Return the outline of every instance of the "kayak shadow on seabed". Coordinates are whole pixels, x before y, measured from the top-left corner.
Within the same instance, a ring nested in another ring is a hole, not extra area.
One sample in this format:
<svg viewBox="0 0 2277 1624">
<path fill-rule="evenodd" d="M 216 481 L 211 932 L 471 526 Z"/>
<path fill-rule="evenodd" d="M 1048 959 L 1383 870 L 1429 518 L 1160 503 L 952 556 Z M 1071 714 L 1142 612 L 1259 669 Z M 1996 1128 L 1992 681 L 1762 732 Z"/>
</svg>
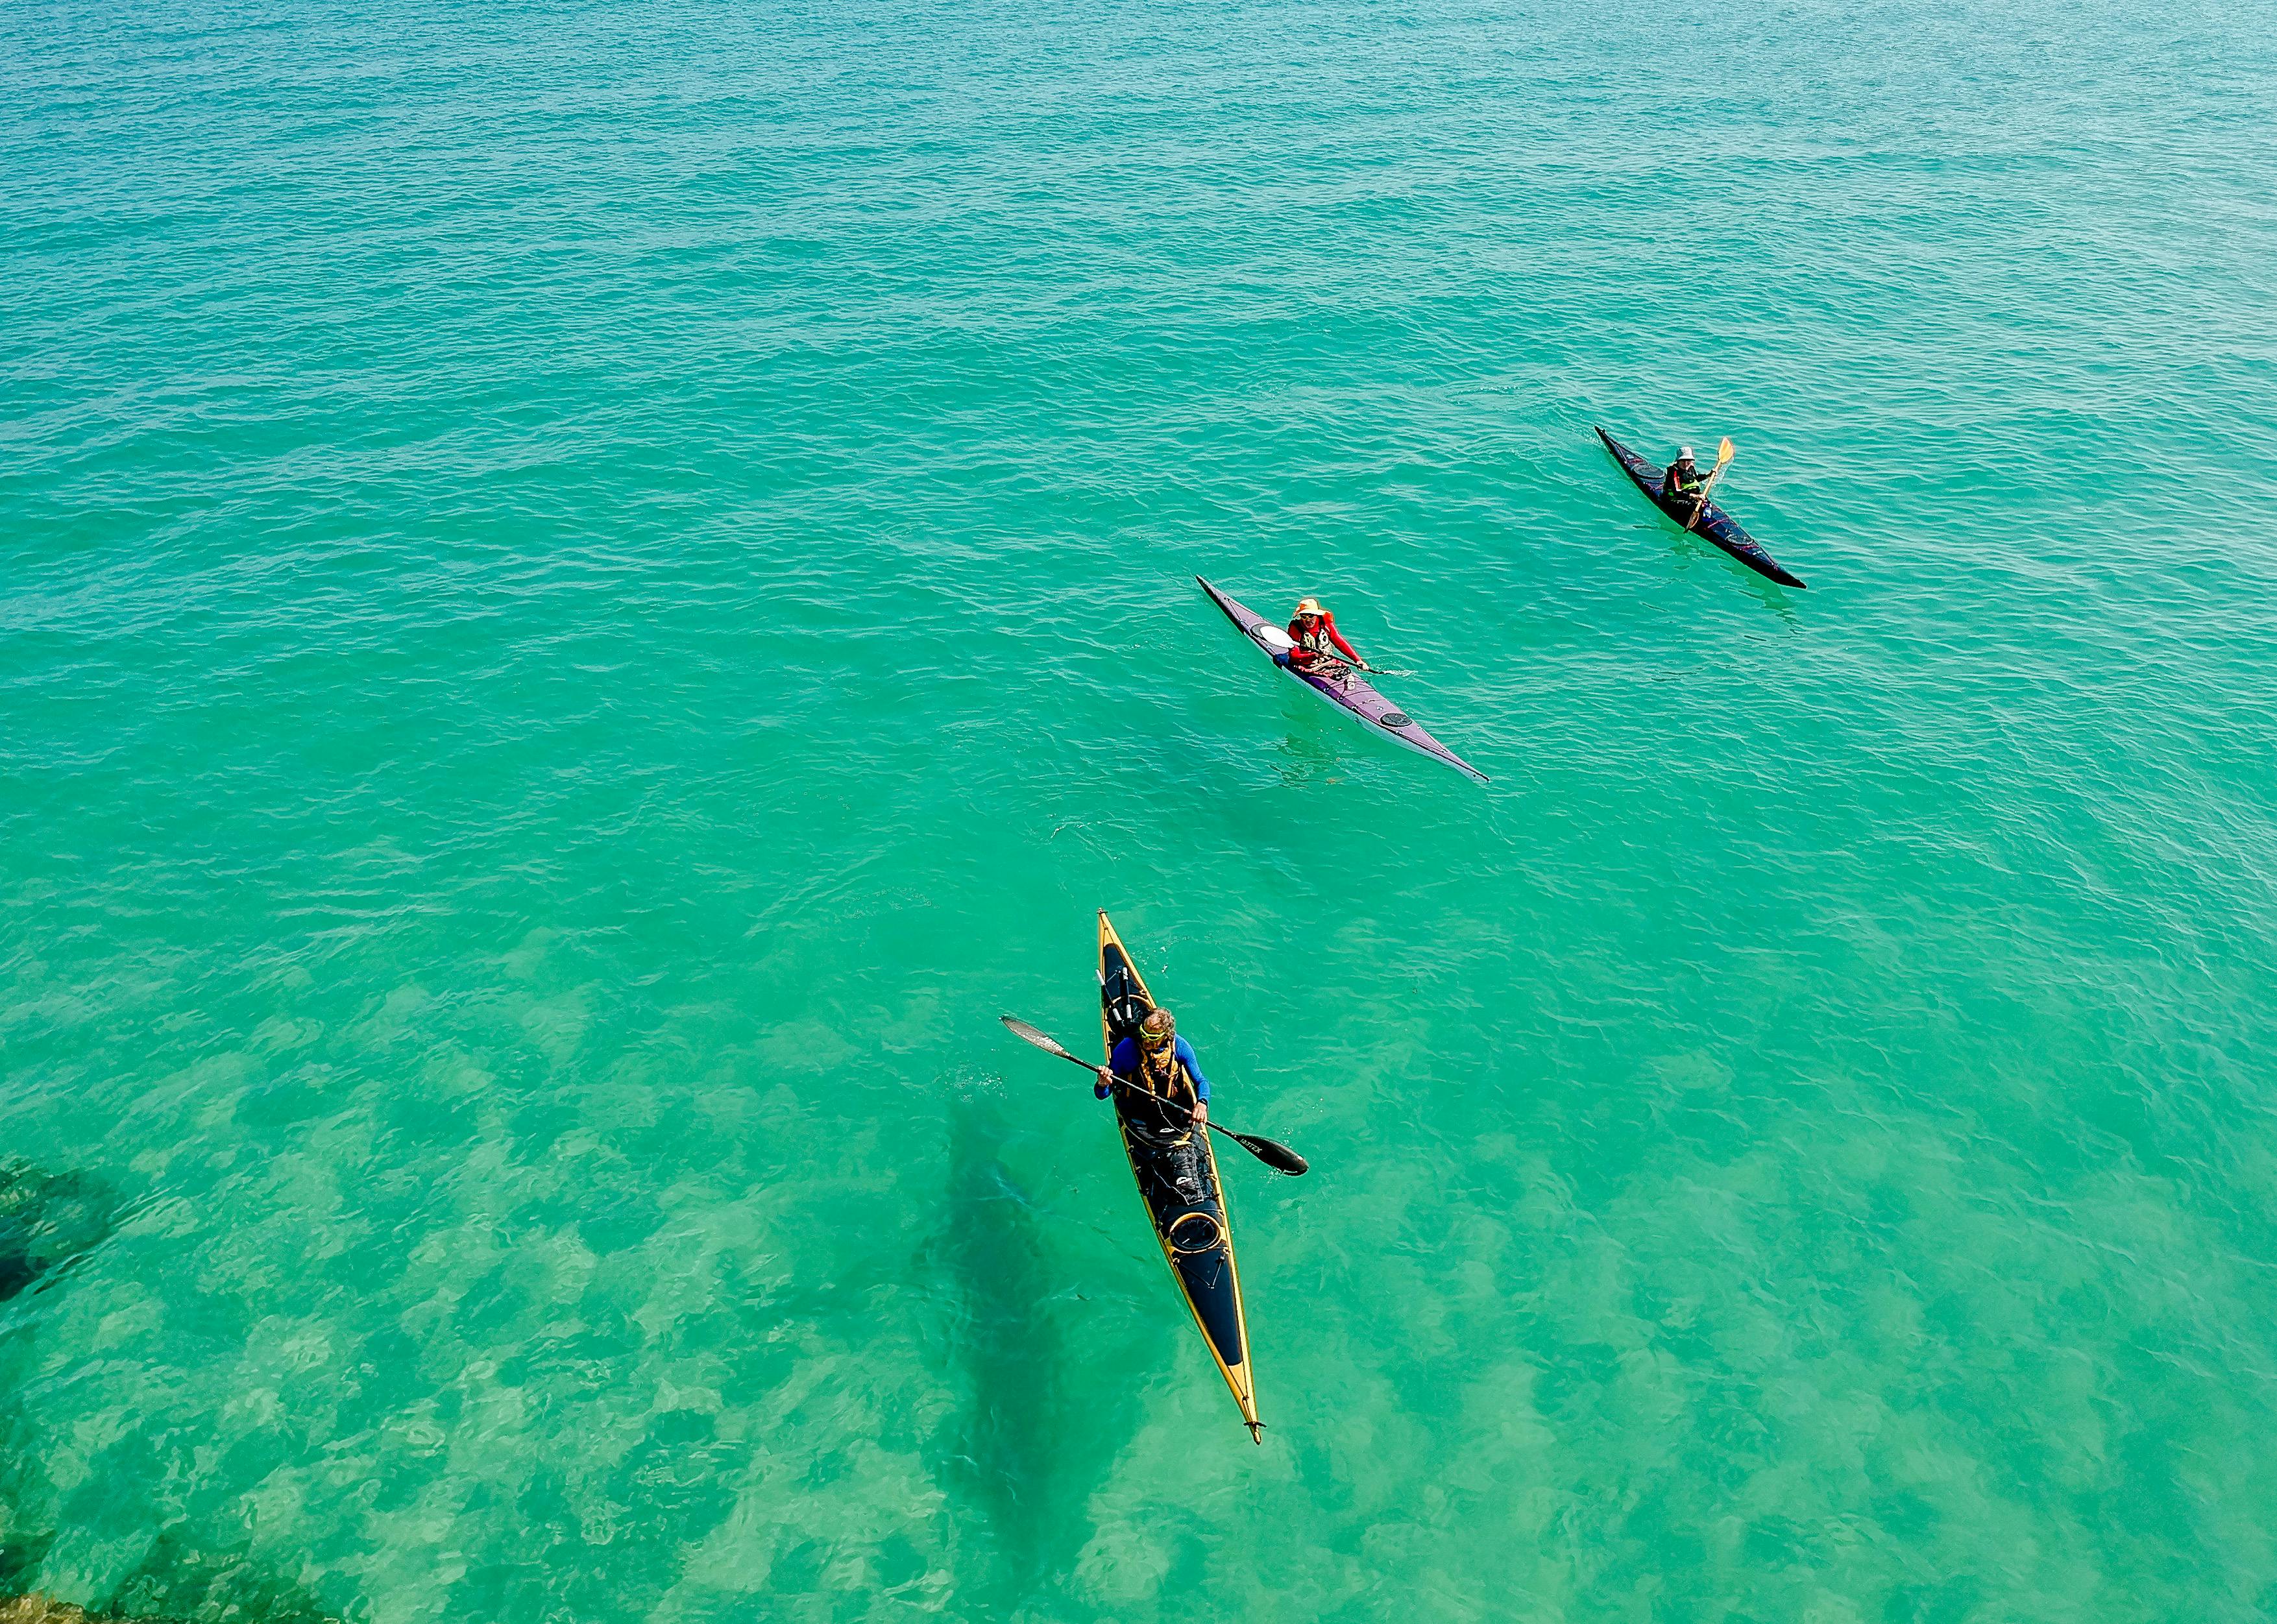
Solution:
<svg viewBox="0 0 2277 1624">
<path fill-rule="evenodd" d="M 1305 697 L 1298 690 L 1282 686 L 1277 705 L 1287 730 L 1271 750 L 1273 769 L 1286 785 L 1297 788 L 1351 782 L 1366 759 L 1376 753 L 1376 743 Z M 1383 752 L 1397 763 L 1397 751 Z"/>
<path fill-rule="evenodd" d="M 928 1277 L 942 1282 L 930 1357 L 957 1400 L 925 1446 L 927 1468 L 939 1483 L 979 1512 L 982 1536 L 964 1541 L 961 1585 L 989 1584 L 1038 1601 L 1059 1597 L 1061 1576 L 1074 1571 L 1091 1531 L 1086 1522 L 1055 1515 L 1054 1506 L 1086 1503 L 1098 1486 L 1101 1462 L 1113 1455 L 1067 1447 L 1070 1436 L 1126 1437 L 1138 1430 L 1137 1399 L 1125 1385 L 1077 1391 L 1069 1371 L 1145 1369 L 1143 1346 L 1100 1351 L 1101 1324 L 1116 1319 L 1113 1292 L 1068 1271 L 1069 1259 L 1102 1249 L 1118 1253 L 1125 1269 L 1142 1262 L 1129 1243 L 1087 1218 L 1071 1224 L 1024 1183 L 1004 1159 L 1003 1147 L 1019 1119 L 994 1090 L 956 1090 L 949 1124 L 945 1186 L 932 1238 L 925 1243 Z M 1096 1112 L 1101 1136 L 1112 1137 L 1109 1113 L 1079 1081 L 1066 1092 L 1070 1110 Z M 1071 1228 L 1088 1238 L 1077 1246 L 1054 1246 L 1053 1231 Z"/>
<path fill-rule="evenodd" d="M 1281 759 L 1275 763 L 1276 774 L 1291 788 L 1347 782 L 1352 775 L 1352 762 L 1326 729 L 1311 733 L 1291 731 L 1276 749 Z"/>
<path fill-rule="evenodd" d="M 1744 568 L 1737 568 L 1718 548 L 1679 530 L 1672 534 L 1669 526 L 1648 522 L 1633 525 L 1634 530 L 1667 540 L 1669 554 L 1679 561 L 1681 572 L 1688 573 L 1695 567 L 1703 571 L 1719 571 L 1734 577 L 1790 629 L 1801 630 L 1803 623 L 1789 590 Z"/>
</svg>

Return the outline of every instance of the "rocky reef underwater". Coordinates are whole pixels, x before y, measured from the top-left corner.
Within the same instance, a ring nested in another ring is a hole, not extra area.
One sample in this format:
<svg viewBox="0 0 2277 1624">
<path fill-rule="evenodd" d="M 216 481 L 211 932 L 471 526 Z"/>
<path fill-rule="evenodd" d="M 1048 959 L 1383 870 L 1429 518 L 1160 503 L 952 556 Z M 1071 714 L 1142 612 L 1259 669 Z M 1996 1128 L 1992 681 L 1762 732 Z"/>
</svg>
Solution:
<svg viewBox="0 0 2277 1624">
<path fill-rule="evenodd" d="M 223 1540 L 205 1540 L 191 1529 L 162 1529 L 143 1561 L 110 1596 L 83 1598 L 85 1606 L 40 1593 L 41 1562 L 62 1530 L 35 1508 L 50 1498 L 35 1491 L 44 1480 L 41 1461 L 32 1457 L 11 1386 L 16 1377 L 9 1345 L 30 1334 L 27 1308 L 42 1292 L 67 1288 L 72 1272 L 101 1247 L 128 1213 L 125 1203 L 103 1182 L 80 1173 L 46 1170 L 20 1157 L 0 1155 L 0 1624 L 331 1624 L 331 1619 L 304 1591 L 264 1572 Z"/>
<path fill-rule="evenodd" d="M 112 1193 L 93 1180 L 72 1173 L 53 1174 L 18 1157 L 0 1157 L 0 1305 L 56 1283 L 109 1236 L 116 1224 L 118 1204 Z"/>
</svg>

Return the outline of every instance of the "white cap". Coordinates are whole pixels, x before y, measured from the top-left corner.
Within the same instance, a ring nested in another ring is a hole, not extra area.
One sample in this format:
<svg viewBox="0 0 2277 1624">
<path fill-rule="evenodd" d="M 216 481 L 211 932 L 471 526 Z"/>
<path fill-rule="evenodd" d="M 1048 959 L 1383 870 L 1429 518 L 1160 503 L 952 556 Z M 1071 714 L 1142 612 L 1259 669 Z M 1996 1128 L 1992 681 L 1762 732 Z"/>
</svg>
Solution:
<svg viewBox="0 0 2277 1624">
<path fill-rule="evenodd" d="M 1694 454 L 1693 448 L 1688 446 L 1679 447 L 1679 460 L 1692 460 Z"/>
</svg>

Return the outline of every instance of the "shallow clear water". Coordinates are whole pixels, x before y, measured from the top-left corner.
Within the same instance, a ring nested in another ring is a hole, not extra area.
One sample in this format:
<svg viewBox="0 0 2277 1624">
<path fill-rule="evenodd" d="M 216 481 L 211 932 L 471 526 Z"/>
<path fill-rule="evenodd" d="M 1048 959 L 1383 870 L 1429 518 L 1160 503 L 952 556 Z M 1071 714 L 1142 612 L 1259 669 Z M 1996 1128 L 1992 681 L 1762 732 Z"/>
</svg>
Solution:
<svg viewBox="0 0 2277 1624">
<path fill-rule="evenodd" d="M 2264 7 L 1551 8 L 1495 4 L 308 7 L 34 1 L 0 11 L 0 1136 L 39 1279 L 0 1301 L 0 1582 L 82 1601 L 408 1620 L 994 1619 L 2239 1620 L 2277 1612 L 2277 542 L 2267 461 L 2277 447 L 2277 22 Z M 1203 1051 L 1223 1120 L 1295 1143 L 1316 1170 L 1300 1183 L 1225 1160 L 1268 1434 L 1252 1448 L 1153 1247 L 1108 1121 L 1076 1073 L 1009 1041 L 1000 1011 L 1093 1043 L 1092 909 L 1106 907 Z M 1495 779 L 1486 789 L 1373 740 L 1262 664 L 1192 585 L 1199 571 L 1268 612 L 1321 594 L 1412 713 Z M 1657 518 L 1591 439 L 1600 421 L 1649 454 L 1735 437 L 1728 505 L 1810 591 L 1778 590 Z"/>
</svg>

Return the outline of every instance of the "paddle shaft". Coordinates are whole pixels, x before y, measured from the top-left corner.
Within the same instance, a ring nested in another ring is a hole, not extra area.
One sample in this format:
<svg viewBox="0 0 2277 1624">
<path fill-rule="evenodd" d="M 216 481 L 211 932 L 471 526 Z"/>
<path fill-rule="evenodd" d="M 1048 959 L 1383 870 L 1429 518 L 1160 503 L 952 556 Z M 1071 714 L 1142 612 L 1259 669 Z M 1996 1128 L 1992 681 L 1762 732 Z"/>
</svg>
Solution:
<svg viewBox="0 0 2277 1624">
<path fill-rule="evenodd" d="M 1246 1151 L 1283 1173 L 1300 1174 L 1308 1169 L 1304 1159 L 1288 1147 L 1262 1137 L 1238 1132 L 1204 1117 L 1200 1125 L 1240 1144 Z M 1096 1066 L 1077 1056 L 1033 1026 L 1009 1017 L 999 1017 L 1011 1032 L 1033 1046 L 1067 1060 L 1096 1076 L 1105 1071 L 1112 1080 L 1110 1086 L 1129 1090 L 1134 1086 L 1116 1078 L 1108 1067 Z M 1141 1086 L 1135 1091 L 1160 1104 L 1179 1111 L 1190 1123 L 1195 1120 L 1192 1109 Z"/>
<path fill-rule="evenodd" d="M 1348 657 L 1336 651 L 1306 650 L 1320 660 L 1327 660 L 1373 675 L 1397 677 L 1412 675 L 1411 672 L 1375 668 L 1357 657 Z M 1286 633 L 1265 621 L 1259 629 L 1266 635 L 1257 639 L 1270 651 L 1283 655 L 1292 655 L 1300 646 L 1287 637 Z M 1304 669 L 1291 660 L 1291 669 Z"/>
<path fill-rule="evenodd" d="M 1191 1122 L 1195 1117 L 1192 1109 L 1146 1086 L 1143 1078 L 1137 1083 L 1126 1083 L 1108 1067 L 1093 1065 L 1069 1051 L 1060 1050 L 1063 1056 L 1091 1071 L 1096 1079 L 1103 1071 L 1111 1080 L 1110 1086 L 1137 1093 L 1179 1113 Z M 1230 1131 L 1204 1118 L 1204 1125 L 1230 1135 Z"/>
<path fill-rule="evenodd" d="M 1377 668 L 1356 660 L 1348 660 L 1339 654 L 1327 653 L 1320 654 L 1318 658 L 1359 670 L 1365 674 L 1394 677 L 1412 675 L 1411 672 Z"/>
<path fill-rule="evenodd" d="M 1697 493 L 1692 515 L 1686 522 L 1685 530 L 1691 531 L 1704 515 L 1713 489 L 1735 456 L 1735 450 L 1729 438 L 1725 436 L 1721 444 L 1716 466 Z"/>
</svg>

